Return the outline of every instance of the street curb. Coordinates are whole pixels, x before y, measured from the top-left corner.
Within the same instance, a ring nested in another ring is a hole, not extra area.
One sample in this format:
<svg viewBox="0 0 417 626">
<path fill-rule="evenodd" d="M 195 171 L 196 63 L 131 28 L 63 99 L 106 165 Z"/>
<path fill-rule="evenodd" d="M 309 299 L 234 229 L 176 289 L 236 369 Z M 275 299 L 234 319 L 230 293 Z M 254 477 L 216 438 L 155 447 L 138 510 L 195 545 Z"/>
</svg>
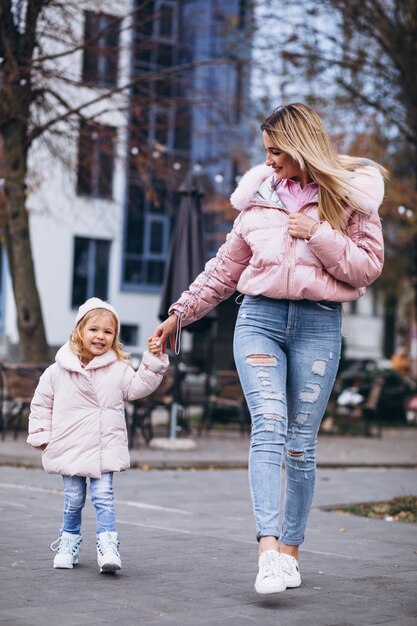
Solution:
<svg viewBox="0 0 417 626">
<path fill-rule="evenodd" d="M 195 471 L 199 470 L 204 471 L 248 469 L 248 464 L 236 461 L 223 461 L 218 463 L 211 461 L 180 461 L 170 460 L 168 461 L 144 462 L 132 462 L 129 469 L 146 471 L 155 470 L 174 470 Z M 414 463 L 348 463 L 337 463 L 324 462 L 316 464 L 318 469 L 338 469 L 342 470 L 357 469 L 417 469 L 417 465 Z M 39 463 L 14 457 L 8 458 L 0 458 L 0 466 L 20 467 L 30 469 L 38 469 L 43 470 L 42 465 Z"/>
</svg>

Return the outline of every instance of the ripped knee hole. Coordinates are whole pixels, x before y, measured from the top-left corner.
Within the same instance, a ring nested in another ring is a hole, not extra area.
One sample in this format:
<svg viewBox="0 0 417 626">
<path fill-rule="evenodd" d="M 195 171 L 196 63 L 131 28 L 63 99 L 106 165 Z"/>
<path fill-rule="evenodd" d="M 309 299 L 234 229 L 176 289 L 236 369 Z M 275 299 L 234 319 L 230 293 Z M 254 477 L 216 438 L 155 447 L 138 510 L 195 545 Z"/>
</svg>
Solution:
<svg viewBox="0 0 417 626">
<path fill-rule="evenodd" d="M 247 356 L 246 360 L 249 365 L 256 366 L 260 365 L 263 366 L 277 366 L 277 359 L 274 355 L 262 354 L 252 354 Z"/>
<path fill-rule="evenodd" d="M 288 456 L 289 456 L 296 459 L 300 459 L 304 457 L 304 452 L 302 451 L 288 450 Z"/>
</svg>

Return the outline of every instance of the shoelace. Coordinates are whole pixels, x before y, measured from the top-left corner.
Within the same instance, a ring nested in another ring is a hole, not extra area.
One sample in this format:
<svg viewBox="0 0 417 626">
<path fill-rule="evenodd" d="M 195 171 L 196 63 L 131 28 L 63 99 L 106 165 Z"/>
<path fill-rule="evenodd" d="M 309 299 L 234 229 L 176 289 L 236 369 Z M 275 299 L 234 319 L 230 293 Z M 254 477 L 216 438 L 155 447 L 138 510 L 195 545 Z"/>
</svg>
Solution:
<svg viewBox="0 0 417 626">
<path fill-rule="evenodd" d="M 273 576 L 281 576 L 282 572 L 280 560 L 281 559 L 270 557 L 266 563 L 261 563 L 261 574 L 262 578 L 265 578 Z"/>
<path fill-rule="evenodd" d="M 119 542 L 115 541 L 112 537 L 106 537 L 105 539 L 101 539 L 97 541 L 97 545 L 99 550 L 102 555 L 109 550 L 114 552 L 118 555 Z"/>
<path fill-rule="evenodd" d="M 58 551 L 60 546 L 61 538 L 60 536 L 59 538 L 50 544 L 50 550 L 53 551 Z M 57 544 L 56 546 L 54 545 Z"/>
<path fill-rule="evenodd" d="M 68 538 L 64 538 L 61 536 L 56 540 L 50 544 L 50 550 L 60 553 L 65 552 L 69 552 L 74 553 L 81 542 L 81 538 L 72 544 Z"/>
</svg>

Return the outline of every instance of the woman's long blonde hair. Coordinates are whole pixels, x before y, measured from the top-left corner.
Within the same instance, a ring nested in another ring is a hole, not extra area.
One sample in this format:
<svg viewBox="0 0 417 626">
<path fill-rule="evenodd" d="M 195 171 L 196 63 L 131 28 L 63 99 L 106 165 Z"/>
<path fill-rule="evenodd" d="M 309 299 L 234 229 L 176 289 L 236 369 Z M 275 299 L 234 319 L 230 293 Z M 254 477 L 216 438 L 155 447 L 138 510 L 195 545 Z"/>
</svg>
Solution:
<svg viewBox="0 0 417 626">
<path fill-rule="evenodd" d="M 112 346 L 112 349 L 115 353 L 118 360 L 127 363 L 130 361 L 130 355 L 124 351 L 123 345 L 120 340 L 117 332 L 118 322 L 114 314 L 110 311 L 106 309 L 96 308 L 88 312 L 75 327 L 70 335 L 69 342 L 72 351 L 83 363 L 86 356 L 81 333 L 91 318 L 98 315 L 102 312 L 108 313 L 111 317 L 114 323 L 115 335 Z"/>
<path fill-rule="evenodd" d="M 386 178 L 388 174 L 387 170 L 377 163 L 369 159 L 360 158 L 337 154 L 321 119 L 317 113 L 306 105 L 301 103 L 294 103 L 276 108 L 265 120 L 261 126 L 261 130 L 266 132 L 277 148 L 290 155 L 303 171 L 306 171 L 310 179 L 319 185 L 318 198 L 319 219 L 328 221 L 334 229 L 345 231 L 347 226 L 346 208 L 350 206 L 362 214 L 367 211 L 351 197 L 352 189 L 363 195 L 364 191 L 356 187 L 352 179 L 352 172 L 365 164 L 371 164 L 379 169 L 382 175 Z"/>
</svg>

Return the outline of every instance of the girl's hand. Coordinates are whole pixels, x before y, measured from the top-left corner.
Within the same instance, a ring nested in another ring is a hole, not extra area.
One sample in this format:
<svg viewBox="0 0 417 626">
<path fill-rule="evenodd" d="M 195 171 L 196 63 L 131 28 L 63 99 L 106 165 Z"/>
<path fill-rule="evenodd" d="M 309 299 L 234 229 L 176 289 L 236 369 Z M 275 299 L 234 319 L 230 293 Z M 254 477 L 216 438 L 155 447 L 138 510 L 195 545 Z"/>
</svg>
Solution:
<svg viewBox="0 0 417 626">
<path fill-rule="evenodd" d="M 318 227 L 320 223 L 309 216 L 302 213 L 290 213 L 288 217 L 289 223 L 288 229 L 290 235 L 296 238 L 308 239 L 314 234 Z"/>
<path fill-rule="evenodd" d="M 173 312 L 166 320 L 155 329 L 154 334 L 154 339 L 159 338 L 164 350 L 169 338 L 171 341 L 171 347 L 173 347 L 175 334 L 177 328 L 178 316 Z"/>
<path fill-rule="evenodd" d="M 149 338 L 148 339 L 148 348 L 149 352 L 155 355 L 157 355 L 161 354 L 162 350 L 162 344 L 159 338 L 157 337 L 151 337 Z"/>
</svg>

